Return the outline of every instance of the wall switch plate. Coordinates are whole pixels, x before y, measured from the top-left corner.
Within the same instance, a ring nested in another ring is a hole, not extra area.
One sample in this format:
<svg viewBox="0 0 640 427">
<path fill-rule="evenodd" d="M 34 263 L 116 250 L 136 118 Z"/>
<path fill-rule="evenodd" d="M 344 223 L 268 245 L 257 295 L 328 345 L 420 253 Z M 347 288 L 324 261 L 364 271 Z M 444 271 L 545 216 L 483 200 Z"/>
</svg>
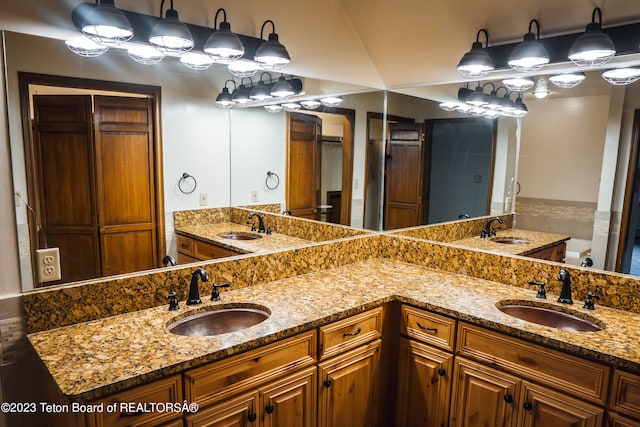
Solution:
<svg viewBox="0 0 640 427">
<path fill-rule="evenodd" d="M 253 202 L 254 203 L 259 201 L 258 192 L 259 191 L 251 191 L 251 202 Z"/>
<path fill-rule="evenodd" d="M 61 276 L 60 259 L 59 248 L 48 248 L 46 249 L 40 249 L 36 250 L 36 260 L 37 264 L 38 280 L 40 283 L 60 280 Z"/>
<path fill-rule="evenodd" d="M 208 204 L 208 194 L 203 192 L 199 194 L 199 205 L 202 206 L 207 206 Z"/>
<path fill-rule="evenodd" d="M 15 192 L 15 207 L 21 207 L 21 201 L 22 197 L 20 192 Z"/>
</svg>

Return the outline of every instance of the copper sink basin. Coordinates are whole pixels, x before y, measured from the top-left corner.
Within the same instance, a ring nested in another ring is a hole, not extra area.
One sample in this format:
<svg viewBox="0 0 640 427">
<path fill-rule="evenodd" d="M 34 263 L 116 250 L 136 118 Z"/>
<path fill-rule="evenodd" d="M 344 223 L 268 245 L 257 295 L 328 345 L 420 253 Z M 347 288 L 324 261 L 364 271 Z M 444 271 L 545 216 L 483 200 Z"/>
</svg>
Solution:
<svg viewBox="0 0 640 427">
<path fill-rule="evenodd" d="M 167 325 L 167 330 L 173 334 L 185 336 L 211 336 L 234 332 L 253 326 L 262 322 L 270 316 L 270 312 L 266 307 L 262 307 L 255 305 L 249 306 L 213 307 L 209 310 L 196 313 L 183 318 L 175 319 Z"/>
<path fill-rule="evenodd" d="M 564 330 L 582 332 L 595 332 L 603 329 L 605 327 L 598 320 L 580 312 L 574 312 L 560 311 L 562 308 L 551 305 L 529 305 L 522 302 L 502 301 L 495 305 L 501 312 L 525 321 Z"/>
<path fill-rule="evenodd" d="M 504 244 L 526 244 L 530 243 L 530 241 L 526 239 L 517 237 L 495 237 L 490 239 L 492 242 Z"/>
<path fill-rule="evenodd" d="M 247 232 L 238 231 L 236 232 L 224 232 L 219 234 L 217 236 L 225 239 L 236 240 L 255 240 L 260 239 L 263 237 L 259 234 Z"/>
</svg>

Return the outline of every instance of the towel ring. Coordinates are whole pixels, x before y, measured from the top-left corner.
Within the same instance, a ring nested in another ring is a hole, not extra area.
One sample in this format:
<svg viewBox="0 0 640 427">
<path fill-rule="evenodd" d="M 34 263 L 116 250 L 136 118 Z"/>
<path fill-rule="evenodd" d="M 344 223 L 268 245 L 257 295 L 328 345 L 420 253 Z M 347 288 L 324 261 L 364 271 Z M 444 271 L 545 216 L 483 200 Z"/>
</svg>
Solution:
<svg viewBox="0 0 640 427">
<path fill-rule="evenodd" d="M 196 190 L 197 186 L 197 182 L 195 178 L 187 173 L 183 173 L 182 176 L 179 181 L 178 186 L 179 190 L 183 193 L 186 194 L 190 194 L 194 192 Z M 187 186 L 186 189 L 184 187 L 185 185 L 186 187 L 191 180 L 193 181 L 192 186 L 193 187 L 189 190 Z"/>
<path fill-rule="evenodd" d="M 269 171 L 267 173 L 267 178 L 266 176 L 265 183 L 266 187 L 270 190 L 275 190 L 279 185 L 280 181 L 279 177 L 276 173 Z M 272 177 L 275 177 L 275 185 L 270 185 L 270 179 L 272 179 Z"/>
</svg>

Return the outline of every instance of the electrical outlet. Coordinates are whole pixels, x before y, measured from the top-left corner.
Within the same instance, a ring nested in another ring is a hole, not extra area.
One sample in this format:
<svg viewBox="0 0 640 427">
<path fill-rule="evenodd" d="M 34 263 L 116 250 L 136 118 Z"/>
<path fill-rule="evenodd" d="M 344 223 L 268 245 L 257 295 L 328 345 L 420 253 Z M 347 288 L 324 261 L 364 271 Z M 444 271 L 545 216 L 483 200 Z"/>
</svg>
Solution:
<svg viewBox="0 0 640 427">
<path fill-rule="evenodd" d="M 509 212 L 511 209 L 511 197 L 507 197 L 506 196 L 504 205 L 504 210 L 505 212 Z"/>
<path fill-rule="evenodd" d="M 254 203 L 259 201 L 258 192 L 259 191 L 251 191 L 251 202 Z"/>
<path fill-rule="evenodd" d="M 60 257 L 59 248 L 48 248 L 46 249 L 40 249 L 36 250 L 36 257 L 38 277 L 39 282 L 47 282 L 59 280 L 61 279 Z"/>
<path fill-rule="evenodd" d="M 202 206 L 207 206 L 208 204 L 208 194 L 206 193 L 200 193 L 199 198 L 199 205 Z"/>
</svg>

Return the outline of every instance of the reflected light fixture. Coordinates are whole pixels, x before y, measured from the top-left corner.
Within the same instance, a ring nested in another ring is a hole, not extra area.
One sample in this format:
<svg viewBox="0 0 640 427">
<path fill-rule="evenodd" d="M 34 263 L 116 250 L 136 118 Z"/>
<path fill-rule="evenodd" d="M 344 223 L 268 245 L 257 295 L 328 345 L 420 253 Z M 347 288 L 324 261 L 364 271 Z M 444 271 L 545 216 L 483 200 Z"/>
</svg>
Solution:
<svg viewBox="0 0 640 427">
<path fill-rule="evenodd" d="M 173 7 L 173 0 L 170 0 L 170 8 L 166 10 L 165 18 L 156 23 L 151 32 L 148 40 L 150 44 L 161 52 L 169 56 L 180 56 L 189 51 L 194 47 L 194 40 L 191 33 L 185 24 L 179 21 L 178 13 Z M 161 18 L 165 0 L 161 1 Z"/>
<path fill-rule="evenodd" d="M 270 94 L 274 97 L 279 98 L 283 98 L 291 96 L 295 94 L 295 90 L 290 83 L 286 81 L 284 75 L 281 75 L 276 83 L 271 90 Z"/>
<path fill-rule="evenodd" d="M 314 110 L 321 106 L 322 104 L 320 101 L 316 100 L 304 100 L 300 102 L 303 107 L 308 110 Z"/>
<path fill-rule="evenodd" d="M 634 83 L 640 79 L 640 68 L 617 68 L 615 69 L 611 69 L 603 72 L 602 77 L 608 82 L 614 85 L 628 85 Z"/>
<path fill-rule="evenodd" d="M 463 76 L 471 78 L 483 77 L 496 68 L 486 49 L 486 45 L 488 45 L 488 32 L 484 29 L 480 29 L 477 34 L 476 40 L 472 45 L 471 50 L 464 54 L 457 66 L 457 69 Z M 485 48 L 480 41 L 479 42 L 481 33 L 485 35 Z"/>
<path fill-rule="evenodd" d="M 483 87 L 478 84 L 473 92 L 466 98 L 466 103 L 476 107 L 488 104 L 488 97 L 483 91 Z"/>
<path fill-rule="evenodd" d="M 240 86 L 235 90 L 232 95 L 232 99 L 235 104 L 243 105 L 251 101 L 250 96 L 249 98 L 250 93 L 249 89 L 244 85 L 244 79 L 248 79 L 248 77 L 242 78 Z M 249 79 L 250 83 L 252 81 Z"/>
<path fill-rule="evenodd" d="M 508 60 L 508 65 L 512 68 L 520 72 L 533 72 L 537 71 L 550 62 L 550 58 L 548 53 L 544 46 L 539 41 L 539 31 L 540 33 L 539 23 L 536 19 L 532 19 L 529 24 L 529 29 L 523 38 L 523 42 L 517 45 L 512 52 Z M 532 26 L 535 22 L 536 28 L 536 33 L 532 33 Z"/>
<path fill-rule="evenodd" d="M 263 107 L 269 112 L 272 113 L 277 113 L 283 110 L 283 107 L 280 105 L 267 105 Z"/>
<path fill-rule="evenodd" d="M 146 44 L 131 44 L 127 52 L 129 56 L 137 62 L 146 65 L 153 65 L 159 63 L 166 55 L 151 46 Z"/>
<path fill-rule="evenodd" d="M 105 53 L 109 48 L 106 46 L 101 45 L 88 38 L 83 36 L 79 36 L 65 41 L 66 46 L 72 51 L 77 54 L 84 57 L 96 57 L 101 55 Z"/>
<path fill-rule="evenodd" d="M 81 32 L 90 39 L 96 43 L 105 46 L 117 46 L 122 44 L 131 39 L 134 34 L 132 27 L 123 12 L 116 8 L 114 4 L 114 0 L 101 0 L 98 4 L 98 0 L 96 0 L 97 5 L 90 10 L 87 14 L 82 25 Z"/>
<path fill-rule="evenodd" d="M 610 61 L 616 53 L 615 45 L 609 36 L 601 32 L 602 14 L 600 8 L 596 7 L 593 11 L 592 16 L 592 22 L 586 26 L 586 31 L 574 41 L 570 49 L 568 58 L 579 67 L 584 68 L 588 68 L 600 66 Z M 599 20 L 596 23 L 596 14 Z"/>
<path fill-rule="evenodd" d="M 281 104 L 282 107 L 285 111 L 290 112 L 296 111 L 300 109 L 301 107 L 301 105 L 297 103 L 291 102 L 289 103 L 285 103 Z"/>
<path fill-rule="evenodd" d="M 234 104 L 232 96 L 227 87 L 227 83 L 231 82 L 234 86 L 235 91 L 235 82 L 232 80 L 227 80 L 221 92 L 217 97 L 215 102 L 218 107 L 225 108 L 231 108 Z"/>
<path fill-rule="evenodd" d="M 574 73 L 566 73 L 555 75 L 550 76 L 548 80 L 556 86 L 562 88 L 572 88 L 580 84 L 586 77 L 583 72 L 576 72 Z"/>
<path fill-rule="evenodd" d="M 335 107 L 339 105 L 343 100 L 342 97 L 338 96 L 328 96 L 321 99 L 320 98 L 320 102 L 325 106 L 330 107 Z"/>
<path fill-rule="evenodd" d="M 278 33 L 275 33 L 275 25 L 272 20 L 267 20 L 262 25 L 260 37 L 263 41 L 258 48 L 254 56 L 254 60 L 265 70 L 280 70 L 290 63 L 291 59 L 285 47 L 279 41 Z M 264 29 L 267 24 L 271 24 L 272 28 L 272 32 L 268 35 L 268 40 L 264 41 Z"/>
<path fill-rule="evenodd" d="M 517 77 L 513 78 L 503 79 L 502 82 L 509 90 L 517 92 L 524 91 L 529 89 L 533 87 L 535 83 L 533 79 L 529 77 Z"/>
<path fill-rule="evenodd" d="M 226 20 L 226 11 L 221 7 L 216 13 L 214 20 L 214 33 L 208 38 L 203 49 L 205 53 L 211 56 L 214 62 L 224 64 L 228 64 L 244 56 L 245 48 L 238 36 L 231 31 L 231 26 Z M 220 24 L 218 30 L 215 27 L 218 21 L 218 17 L 221 12 L 223 13 L 223 20 Z"/>
<path fill-rule="evenodd" d="M 200 71 L 208 69 L 215 61 L 208 55 L 200 51 L 191 50 L 180 56 L 180 62 L 191 69 Z"/>
<path fill-rule="evenodd" d="M 539 99 L 543 99 L 547 97 L 550 93 L 550 92 L 547 86 L 547 81 L 543 78 L 539 78 L 536 83 L 535 90 L 534 88 L 533 94 L 535 97 Z"/>
<path fill-rule="evenodd" d="M 515 117 L 522 117 L 528 113 L 528 110 L 526 106 L 523 102 L 522 97 L 519 95 L 514 102 L 513 109 L 509 112 Z"/>
<path fill-rule="evenodd" d="M 267 86 L 262 78 L 265 74 L 269 77 L 271 84 L 271 76 L 268 72 L 263 72 L 260 77 L 260 79 L 255 87 L 251 90 L 250 94 L 250 98 L 257 101 L 263 101 L 269 99 L 273 97 L 271 94 L 270 90 Z"/>
<path fill-rule="evenodd" d="M 247 59 L 240 59 L 230 63 L 227 67 L 230 73 L 238 77 L 251 77 L 255 75 L 261 68 L 255 61 Z"/>
</svg>

